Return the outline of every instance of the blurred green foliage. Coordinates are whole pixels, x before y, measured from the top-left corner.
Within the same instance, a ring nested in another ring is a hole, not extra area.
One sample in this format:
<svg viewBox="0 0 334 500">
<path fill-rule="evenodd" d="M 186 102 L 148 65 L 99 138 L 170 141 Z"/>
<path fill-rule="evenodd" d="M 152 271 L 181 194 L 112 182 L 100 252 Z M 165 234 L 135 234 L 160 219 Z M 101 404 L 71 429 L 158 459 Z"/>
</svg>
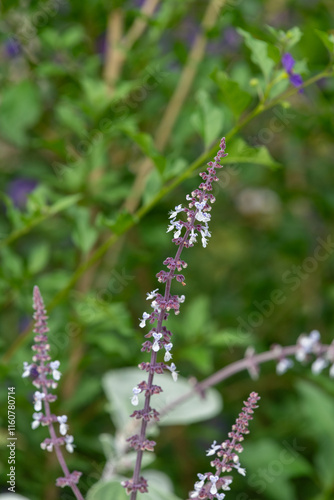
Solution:
<svg viewBox="0 0 334 500">
<path fill-rule="evenodd" d="M 50 315 L 52 357 L 61 361 L 62 378 L 53 412 L 68 415 L 77 446 L 68 466 L 83 471 L 82 490 L 93 500 L 105 498 L 104 485 L 96 484 L 104 469 L 106 458 L 116 451 L 113 435 L 117 428 L 102 382 L 110 370 L 135 366 L 148 357 L 140 352 L 142 337 L 137 320 L 147 306 L 145 293 L 157 287 L 155 276 L 174 249 L 166 230 L 168 211 L 185 200 L 185 195 L 198 185 L 197 169 L 211 158 L 222 135 L 226 135 L 228 156 L 216 187 L 209 246 L 185 251 L 187 287 L 174 292 L 187 294 L 179 316 L 168 321 L 174 335 L 173 358 L 182 376 L 201 379 L 242 356 L 248 344 L 265 351 L 274 343 L 293 345 L 301 331 L 321 330 L 324 342 L 331 342 L 334 330 L 334 258 L 333 107 L 334 5 L 328 0 L 258 0 L 214 2 L 195 0 L 158 2 L 153 14 L 144 14 L 141 1 L 13 0 L 2 5 L 0 49 L 0 166 L 1 186 L 0 252 L 1 350 L 1 477 L 7 473 L 7 387 L 16 386 L 17 456 L 17 492 L 32 500 L 73 498 L 68 491 L 53 486 L 60 469 L 53 456 L 39 449 L 47 430 L 31 431 L 33 386 L 22 375 L 22 362 L 31 360 L 31 300 L 33 285 L 39 285 Z M 156 471 L 167 473 L 172 482 L 154 498 L 185 497 L 196 479 L 196 473 L 209 469 L 205 451 L 214 439 L 223 441 L 244 400 L 252 389 L 263 397 L 243 453 L 248 476 L 234 479 L 232 497 L 239 499 L 331 500 L 334 496 L 333 387 L 326 374 L 316 377 L 300 366 L 279 379 L 270 363 L 256 382 L 241 373 L 218 388 L 224 398 L 224 409 L 209 421 L 161 428 L 152 469 L 153 492 L 163 481 Z M 302 76 L 306 85 L 303 94 L 291 85 L 280 61 L 286 51 L 296 59 L 294 71 Z M 130 475 L 130 466 L 120 459 L 118 474 Z M 284 449 L 294 461 L 279 462 Z M 108 493 L 124 498 L 114 483 Z M 322 259 L 316 259 L 318 245 L 322 246 Z M 268 479 L 256 477 L 263 468 Z"/>
</svg>

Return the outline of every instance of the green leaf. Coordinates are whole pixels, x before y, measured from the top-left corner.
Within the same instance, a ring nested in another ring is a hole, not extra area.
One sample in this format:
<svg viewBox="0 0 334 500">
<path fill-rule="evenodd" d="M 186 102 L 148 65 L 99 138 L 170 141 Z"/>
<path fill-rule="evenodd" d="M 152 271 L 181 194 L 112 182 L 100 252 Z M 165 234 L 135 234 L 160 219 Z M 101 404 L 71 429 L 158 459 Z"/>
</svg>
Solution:
<svg viewBox="0 0 334 500">
<path fill-rule="evenodd" d="M 213 363 L 213 354 L 211 350 L 203 348 L 203 346 L 187 346 L 181 350 L 181 355 L 182 359 L 188 360 L 200 371 L 205 374 L 209 374 L 212 373 Z"/>
<path fill-rule="evenodd" d="M 22 218 L 22 214 L 20 210 L 14 205 L 13 201 L 9 196 L 4 193 L 0 193 L 0 198 L 4 203 L 6 207 L 6 215 L 11 223 L 14 229 L 18 230 L 19 229 L 24 225 L 24 222 Z"/>
<path fill-rule="evenodd" d="M 244 39 L 247 46 L 251 52 L 251 60 L 258 66 L 259 66 L 267 82 L 271 75 L 273 69 L 276 63 L 279 59 L 280 55 L 278 48 L 268 43 L 261 40 L 256 39 L 248 32 L 240 28 L 237 28 L 238 33 L 243 36 Z"/>
<path fill-rule="evenodd" d="M 98 234 L 97 230 L 93 226 L 93 224 L 91 220 L 91 216 L 89 208 L 83 207 L 75 207 L 71 210 L 74 217 L 74 228 L 72 231 L 72 239 L 75 244 L 84 254 L 88 253 L 94 244 L 97 238 Z"/>
<path fill-rule="evenodd" d="M 131 214 L 126 210 L 124 209 L 119 212 L 116 215 L 113 219 L 106 217 L 103 213 L 99 213 L 96 220 L 96 225 L 100 227 L 106 227 L 110 229 L 114 234 L 120 235 L 124 233 L 127 229 L 127 228 L 131 226 L 135 220 L 132 214 Z"/>
<path fill-rule="evenodd" d="M 316 29 L 315 30 L 315 31 L 317 35 L 328 50 L 331 56 L 332 59 L 334 55 L 334 34 L 332 33 L 327 33 L 323 31 Z"/>
<path fill-rule="evenodd" d="M 88 492 L 87 496 L 87 500 L 104 500 L 108 498 L 115 500 L 128 500 L 129 498 L 124 488 L 121 486 L 120 481 L 113 480 L 111 481 L 100 481 L 93 486 Z"/>
<path fill-rule="evenodd" d="M 222 92 L 225 104 L 229 107 L 235 115 L 239 117 L 241 113 L 245 110 L 252 100 L 252 96 L 248 93 L 241 89 L 238 82 L 231 80 L 225 72 L 221 71 L 214 71 L 211 77 L 219 87 Z"/>
<path fill-rule="evenodd" d="M 57 33 L 58 38 L 61 40 L 61 44 L 63 48 L 69 49 L 76 46 L 80 44 L 85 40 L 85 36 L 86 36 L 84 28 L 80 25 L 76 25 L 71 26 L 59 36 L 59 33 Z"/>
<path fill-rule="evenodd" d="M 2 266 L 2 271 L 3 275 L 8 281 L 22 279 L 24 268 L 23 259 L 9 248 L 5 247 L 1 249 L 1 253 L 2 261 L 6 264 Z"/>
<path fill-rule="evenodd" d="M 231 328 L 230 329 L 226 329 L 218 331 L 212 335 L 208 341 L 208 345 L 214 347 L 221 347 L 242 346 L 247 346 L 253 341 L 254 337 L 249 333 L 249 335 L 240 335 L 240 330 Z"/>
<path fill-rule="evenodd" d="M 229 142 L 228 156 L 224 160 L 224 164 L 243 163 L 247 163 L 256 164 L 268 167 L 274 169 L 279 168 L 281 165 L 272 158 L 268 150 L 265 146 L 256 147 L 252 147 L 247 144 L 242 138 L 237 138 Z"/>
<path fill-rule="evenodd" d="M 41 213 L 40 209 L 36 216 L 29 217 L 29 222 L 26 223 L 26 225 L 22 226 L 4 239 L 0 241 L 0 247 L 6 246 L 30 231 L 36 226 L 45 220 L 49 218 L 66 209 L 76 203 L 82 198 L 82 194 L 77 194 L 64 197 L 57 201 L 54 205 L 50 206 L 45 206 Z"/>
<path fill-rule="evenodd" d="M 162 175 L 164 171 L 166 164 L 166 159 L 159 153 L 155 147 L 153 139 L 150 135 L 146 133 L 136 132 L 127 127 L 123 127 L 122 130 L 138 145 L 142 152 L 150 158 L 153 162 L 159 173 Z"/>
<path fill-rule="evenodd" d="M 288 51 L 290 49 L 296 44 L 298 43 L 303 35 L 299 27 L 296 26 L 285 32 L 284 30 L 277 30 L 271 26 L 267 26 L 268 31 L 272 34 L 276 41 L 280 43 L 283 47 L 284 51 Z"/>
<path fill-rule="evenodd" d="M 84 77 L 81 82 L 82 87 L 84 92 L 84 97 L 86 101 L 87 109 L 89 109 L 92 115 L 95 116 L 101 113 L 106 110 L 111 103 L 113 99 L 108 86 L 104 81 L 100 79 L 96 79 L 88 77 Z"/>
<path fill-rule="evenodd" d="M 32 275 L 34 275 L 41 271 L 46 265 L 49 259 L 50 255 L 50 247 L 48 243 L 44 242 L 40 242 L 35 245 L 32 249 L 31 253 L 29 255 L 27 264 L 28 272 Z"/>
<path fill-rule="evenodd" d="M 158 471 L 146 470 L 144 476 L 148 480 L 149 488 L 149 492 L 144 494 L 139 495 L 140 500 L 181 500 L 173 492 L 171 483 L 168 477 L 163 473 Z M 128 496 L 120 483 L 120 482 L 126 478 L 119 478 L 118 480 L 106 481 L 100 481 L 93 486 L 89 491 L 87 496 L 87 500 L 104 500 L 108 498 L 115 500 L 128 500 Z"/>
<path fill-rule="evenodd" d="M 155 169 L 150 172 L 146 181 L 145 188 L 143 195 L 143 205 L 147 205 L 154 199 L 156 195 L 158 195 L 163 187 L 163 181 L 162 177 L 159 172 Z"/>
<path fill-rule="evenodd" d="M 203 330 L 210 320 L 210 312 L 209 308 L 210 304 L 209 297 L 201 295 L 194 299 L 191 303 L 187 304 L 186 310 L 183 319 L 183 323 L 186 327 L 187 333 L 184 333 L 184 337 L 190 339 L 195 337 L 199 334 L 201 334 Z"/>
<path fill-rule="evenodd" d="M 149 489 L 148 493 L 142 494 L 140 500 L 180 500 L 180 498 L 176 496 L 173 491 L 173 486 L 170 480 L 167 475 L 159 471 L 153 470 L 146 470 L 143 476 L 147 479 L 149 487 L 147 488 Z"/>
<path fill-rule="evenodd" d="M 84 119 L 79 112 L 71 103 L 66 100 L 59 102 L 55 109 L 55 114 L 57 118 L 59 123 L 67 129 L 76 133 L 79 137 L 84 133 L 86 128 Z"/>
<path fill-rule="evenodd" d="M 333 425 L 334 417 L 334 402 L 332 396 L 328 395 L 316 384 L 301 380 L 297 382 L 296 386 L 301 398 L 299 405 L 299 409 L 302 416 L 306 419 L 308 432 L 310 437 L 318 441 L 318 450 L 315 456 L 315 462 L 317 467 L 318 475 L 321 480 L 323 487 L 328 489 L 333 487 L 334 453 L 334 429 Z"/>
<path fill-rule="evenodd" d="M 315 384 L 305 381 L 299 381 L 296 385 L 298 391 L 301 397 L 301 410 L 305 417 L 307 418 L 310 431 L 311 434 L 324 435 L 328 436 L 332 440 L 334 441 L 334 428 L 333 424 L 334 416 L 334 402 L 332 398 L 323 391 Z"/>
<path fill-rule="evenodd" d="M 283 441 L 283 447 L 270 438 L 265 438 L 254 442 L 249 442 L 245 441 L 244 448 L 241 458 L 241 463 L 246 466 L 249 485 L 253 487 L 258 494 L 264 493 L 267 500 L 296 500 L 296 497 L 293 486 L 289 479 L 293 477 L 307 476 L 311 473 L 312 469 L 310 465 L 293 447 L 293 441 L 289 440 Z"/>
<path fill-rule="evenodd" d="M 0 108 L 0 131 L 3 137 L 11 141 L 17 145 L 22 146 L 27 143 L 27 132 L 39 119 L 42 110 L 41 105 L 41 100 L 39 90 L 35 84 L 28 80 L 22 80 L 17 84 L 3 90 Z"/>
<path fill-rule="evenodd" d="M 13 493 L 7 494 L 9 493 L 4 493 L 0 494 L 0 500 L 30 500 L 26 497 L 24 497 L 18 494 Z"/>
<path fill-rule="evenodd" d="M 212 103 L 208 94 L 205 90 L 201 89 L 196 92 L 195 98 L 198 105 L 198 109 L 191 117 L 191 121 L 202 138 L 204 142 L 205 148 L 208 148 L 209 146 L 216 137 L 220 135 L 223 125 L 224 116 L 222 110 Z"/>
<path fill-rule="evenodd" d="M 110 402 L 110 409 L 111 417 L 116 427 L 121 428 L 124 426 L 124 422 L 128 419 L 134 408 L 131 403 L 132 388 L 135 387 L 140 379 L 137 368 L 124 368 L 118 370 L 108 371 L 103 378 L 103 386 L 108 399 Z M 185 402 L 169 412 L 166 416 L 162 416 L 159 425 L 183 425 L 209 419 L 219 414 L 222 408 L 222 400 L 220 394 L 215 389 L 211 389 L 206 392 L 206 397 L 204 400 L 197 394 L 192 397 Z M 192 388 L 191 384 L 184 378 L 179 376 L 177 382 L 174 382 L 170 374 L 164 374 L 159 376 L 159 385 L 164 389 L 162 393 L 154 397 L 154 407 L 159 411 L 181 396 L 188 393 Z M 143 395 L 139 395 L 140 405 L 143 400 Z"/>
</svg>

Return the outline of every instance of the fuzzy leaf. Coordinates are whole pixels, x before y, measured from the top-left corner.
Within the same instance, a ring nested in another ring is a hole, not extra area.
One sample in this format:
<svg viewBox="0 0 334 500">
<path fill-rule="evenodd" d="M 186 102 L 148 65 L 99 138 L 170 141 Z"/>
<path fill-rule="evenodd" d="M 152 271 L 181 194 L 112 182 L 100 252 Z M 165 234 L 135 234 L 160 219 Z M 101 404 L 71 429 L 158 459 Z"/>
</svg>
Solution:
<svg viewBox="0 0 334 500">
<path fill-rule="evenodd" d="M 267 81 L 268 81 L 276 62 L 279 60 L 279 52 L 278 48 L 273 45 L 261 40 L 256 39 L 248 32 L 240 28 L 237 29 L 239 34 L 243 36 L 246 44 L 251 52 L 251 59 L 261 70 Z"/>
<path fill-rule="evenodd" d="M 3 136 L 11 141 L 15 144 L 21 146 L 26 144 L 27 140 L 27 130 L 37 122 L 41 113 L 41 101 L 39 91 L 36 85 L 30 81 L 24 79 L 19 83 L 11 86 L 3 90 L 1 97 L 0 112 L 0 131 Z"/>
<path fill-rule="evenodd" d="M 314 30 L 324 45 L 328 50 L 330 53 L 332 59 L 334 55 L 334 37 L 333 33 L 327 33 L 323 31 L 316 29 Z"/>
<path fill-rule="evenodd" d="M 155 147 L 153 139 L 149 134 L 140 132 L 136 132 L 128 128 L 124 127 L 123 130 L 139 147 L 143 153 L 149 157 L 153 162 L 157 169 L 160 174 L 163 174 L 165 168 L 166 162 L 165 158 L 159 153 Z"/>
<path fill-rule="evenodd" d="M 236 116 L 240 116 L 240 115 L 247 107 L 250 103 L 252 99 L 251 95 L 240 88 L 239 83 L 230 79 L 226 73 L 222 71 L 215 71 L 211 77 L 219 87 L 222 92 L 223 97 L 226 104 L 232 111 Z"/>
<path fill-rule="evenodd" d="M 274 169 L 279 168 L 280 164 L 273 159 L 270 154 L 268 150 L 265 146 L 255 147 L 249 146 L 242 138 L 237 138 L 229 143 L 229 152 L 228 157 L 224 158 L 224 164 L 243 163 L 247 163 L 256 164 L 268 167 Z"/>
<path fill-rule="evenodd" d="M 198 110 L 191 116 L 191 120 L 196 129 L 203 139 L 206 149 L 220 133 L 223 125 L 223 113 L 221 109 L 212 103 L 207 92 L 201 88 L 196 94 L 195 98 L 198 104 Z"/>
<path fill-rule="evenodd" d="M 136 408 L 131 404 L 132 388 L 136 386 L 146 375 L 139 374 L 137 368 L 125 368 L 117 370 L 109 371 L 103 376 L 103 386 L 108 399 L 110 402 L 110 410 L 111 416 L 117 428 L 122 428 L 129 416 Z M 201 399 L 199 395 L 196 395 L 171 411 L 164 417 L 160 420 L 159 425 L 182 425 L 209 419 L 217 415 L 222 410 L 222 402 L 220 394 L 214 388 L 207 391 L 205 400 Z M 154 396 L 154 406 L 159 412 L 167 405 L 184 394 L 188 393 L 192 388 L 189 382 L 184 378 L 179 376 L 178 381 L 174 382 L 170 374 L 164 374 L 156 377 L 155 383 L 161 386 L 163 390 L 161 394 Z M 143 395 L 139 395 L 139 408 L 141 408 L 141 404 L 143 400 Z"/>
</svg>

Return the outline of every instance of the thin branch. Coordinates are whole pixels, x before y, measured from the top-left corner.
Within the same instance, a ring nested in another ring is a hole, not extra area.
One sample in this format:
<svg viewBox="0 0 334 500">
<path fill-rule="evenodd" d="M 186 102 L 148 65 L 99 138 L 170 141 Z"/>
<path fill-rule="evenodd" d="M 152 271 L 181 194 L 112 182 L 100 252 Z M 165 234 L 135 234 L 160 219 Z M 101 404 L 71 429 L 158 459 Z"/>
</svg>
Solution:
<svg viewBox="0 0 334 500">
<path fill-rule="evenodd" d="M 114 87 L 121 73 L 127 54 L 137 40 L 145 30 L 149 19 L 153 14 L 160 0 L 146 0 L 141 9 L 140 16 L 134 22 L 125 35 L 123 37 L 123 24 L 124 26 L 123 11 L 120 9 L 116 9 L 111 12 L 108 18 L 107 29 L 107 42 L 105 64 L 103 77 L 110 86 L 111 93 L 115 90 Z"/>
<path fill-rule="evenodd" d="M 120 9 L 114 9 L 110 14 L 108 18 L 106 42 L 106 51 L 104 72 L 103 76 L 104 78 L 110 86 L 112 91 L 114 90 L 114 85 L 120 73 L 122 64 L 124 60 L 124 56 L 120 47 L 120 43 L 123 31 L 123 11 Z"/>
</svg>

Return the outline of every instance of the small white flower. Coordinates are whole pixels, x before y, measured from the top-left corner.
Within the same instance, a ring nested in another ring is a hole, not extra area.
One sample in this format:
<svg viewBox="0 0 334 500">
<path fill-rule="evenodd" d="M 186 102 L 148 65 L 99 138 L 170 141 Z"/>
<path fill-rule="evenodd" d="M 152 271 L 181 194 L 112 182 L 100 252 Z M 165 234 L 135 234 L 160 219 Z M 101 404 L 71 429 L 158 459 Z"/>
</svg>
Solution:
<svg viewBox="0 0 334 500">
<path fill-rule="evenodd" d="M 37 390 L 34 394 L 35 403 L 34 404 L 34 408 L 36 412 L 39 412 L 42 408 L 42 401 L 45 397 L 45 394 L 38 391 Z"/>
<path fill-rule="evenodd" d="M 166 351 L 164 356 L 164 360 L 165 362 L 169 362 L 172 357 L 172 354 L 170 352 L 173 346 L 173 344 L 171 343 L 169 343 L 164 346 L 164 347 Z"/>
<path fill-rule="evenodd" d="M 139 402 L 138 395 L 139 394 L 141 393 L 141 389 L 137 388 L 139 387 L 135 387 L 131 390 L 133 391 L 133 395 L 131 399 L 131 401 L 132 405 L 137 406 Z"/>
<path fill-rule="evenodd" d="M 202 211 L 206 203 L 207 202 L 203 201 L 201 202 L 195 202 L 194 204 L 197 209 L 201 211 L 201 209 Z"/>
<path fill-rule="evenodd" d="M 57 359 L 56 361 L 50 362 L 49 365 L 52 371 L 52 375 L 53 379 L 57 381 L 60 380 L 61 374 L 61 373 L 58 369 L 60 365 L 60 363 Z"/>
<path fill-rule="evenodd" d="M 201 222 L 206 222 L 206 223 L 210 221 L 211 217 L 211 215 L 205 212 L 199 211 L 198 211 L 195 216 L 196 219 Z"/>
<path fill-rule="evenodd" d="M 313 362 L 311 369 L 313 374 L 318 375 L 322 370 L 328 366 L 329 362 L 323 358 L 319 357 Z"/>
<path fill-rule="evenodd" d="M 150 314 L 149 314 L 145 312 L 144 311 L 142 319 L 140 319 L 140 325 L 139 323 L 140 328 L 144 328 L 146 325 L 146 321 L 150 316 Z"/>
<path fill-rule="evenodd" d="M 210 489 L 210 493 L 212 494 L 216 494 L 217 492 L 216 482 L 218 481 L 219 477 L 220 476 L 215 476 L 211 475 L 209 478 L 210 482 L 211 480 L 212 485 Z"/>
<path fill-rule="evenodd" d="M 233 479 L 231 478 L 224 478 L 224 482 L 225 481 L 223 485 L 222 484 L 222 488 L 224 491 L 228 491 L 230 490 L 229 486 L 233 481 Z"/>
<path fill-rule="evenodd" d="M 178 372 L 176 372 L 176 365 L 173 363 L 172 362 L 170 366 L 167 366 L 167 368 L 171 371 L 172 377 L 175 383 L 177 380 L 178 376 Z"/>
<path fill-rule="evenodd" d="M 206 451 L 206 456 L 210 456 L 215 454 L 220 448 L 221 450 L 221 445 L 217 445 L 216 442 L 217 441 L 214 441 L 209 450 Z"/>
<path fill-rule="evenodd" d="M 153 292 L 146 293 L 147 297 L 146 300 L 150 300 L 155 298 L 157 295 L 157 293 L 159 289 L 158 288 L 152 291 Z"/>
<path fill-rule="evenodd" d="M 243 475 L 244 477 L 246 474 L 246 470 L 245 468 L 241 468 L 238 464 L 236 467 L 236 468 L 239 474 Z"/>
<path fill-rule="evenodd" d="M 184 303 L 185 299 L 185 295 L 182 295 L 178 297 L 178 302 L 180 303 Z"/>
<path fill-rule="evenodd" d="M 174 230 L 174 225 L 175 221 L 171 221 L 171 223 L 167 228 L 166 233 L 170 232 L 170 231 Z"/>
<path fill-rule="evenodd" d="M 31 424 L 32 429 L 36 429 L 41 424 L 41 420 L 43 416 L 43 413 L 39 412 L 37 413 L 33 413 L 33 422 Z"/>
<path fill-rule="evenodd" d="M 196 243 L 197 239 L 197 234 L 194 229 L 192 229 L 190 235 L 189 239 L 189 243 L 192 244 Z"/>
<path fill-rule="evenodd" d="M 74 451 L 74 446 L 73 442 L 74 440 L 73 436 L 69 435 L 66 435 L 65 438 L 65 447 L 68 452 L 71 453 Z"/>
<path fill-rule="evenodd" d="M 201 490 L 204 485 L 204 482 L 207 476 L 200 473 L 197 474 L 197 475 L 200 480 L 195 483 L 194 488 L 197 492 Z"/>
<path fill-rule="evenodd" d="M 204 484 L 204 481 L 199 481 L 195 483 L 194 487 L 195 491 L 200 491 L 202 488 Z"/>
<path fill-rule="evenodd" d="M 57 419 L 58 423 L 59 421 L 60 427 L 60 434 L 62 435 L 66 435 L 67 431 L 69 426 L 66 424 L 67 420 L 67 416 L 65 415 L 61 416 L 58 416 Z"/>
<path fill-rule="evenodd" d="M 176 206 L 174 211 L 170 211 L 169 213 L 170 213 L 169 217 L 170 219 L 174 219 L 177 215 L 179 213 L 183 211 L 182 204 L 181 204 L 177 206 Z"/>
<path fill-rule="evenodd" d="M 301 335 L 298 340 L 297 347 L 298 345 L 298 349 L 296 353 L 296 359 L 301 362 L 305 361 L 307 354 L 308 354 L 312 353 L 315 346 L 319 341 L 320 339 L 320 335 L 319 331 L 315 330 L 312 330 L 309 335 Z"/>
<path fill-rule="evenodd" d="M 204 229 L 202 228 L 200 232 L 201 232 L 201 236 L 203 248 L 205 248 L 207 245 L 207 238 L 211 237 L 211 233 L 208 230 L 208 228 L 207 223 Z"/>
<path fill-rule="evenodd" d="M 24 362 L 23 365 L 23 370 L 24 370 L 22 375 L 22 379 L 23 378 L 30 376 L 30 372 L 32 365 L 32 364 L 27 363 L 29 362 Z"/>
<path fill-rule="evenodd" d="M 280 360 L 276 367 L 276 372 L 279 376 L 280 375 L 284 374 L 287 370 L 293 366 L 293 362 L 291 359 L 287 358 L 284 358 Z"/>
<path fill-rule="evenodd" d="M 224 499 L 226 495 L 223 493 L 217 493 L 216 496 L 217 500 L 222 500 Z"/>
<path fill-rule="evenodd" d="M 161 312 L 161 309 L 157 301 L 155 300 L 151 302 L 151 307 L 158 312 Z"/>
<path fill-rule="evenodd" d="M 160 333 L 153 333 L 153 336 L 155 340 L 152 346 L 152 350 L 155 352 L 158 352 L 160 348 L 159 343 L 160 338 L 161 340 L 162 334 Z"/>
<path fill-rule="evenodd" d="M 43 450 L 48 450 L 46 451 L 52 452 L 53 448 L 53 444 L 52 442 L 48 444 L 47 444 L 43 442 L 42 441 L 41 445 L 40 445 Z"/>
</svg>

